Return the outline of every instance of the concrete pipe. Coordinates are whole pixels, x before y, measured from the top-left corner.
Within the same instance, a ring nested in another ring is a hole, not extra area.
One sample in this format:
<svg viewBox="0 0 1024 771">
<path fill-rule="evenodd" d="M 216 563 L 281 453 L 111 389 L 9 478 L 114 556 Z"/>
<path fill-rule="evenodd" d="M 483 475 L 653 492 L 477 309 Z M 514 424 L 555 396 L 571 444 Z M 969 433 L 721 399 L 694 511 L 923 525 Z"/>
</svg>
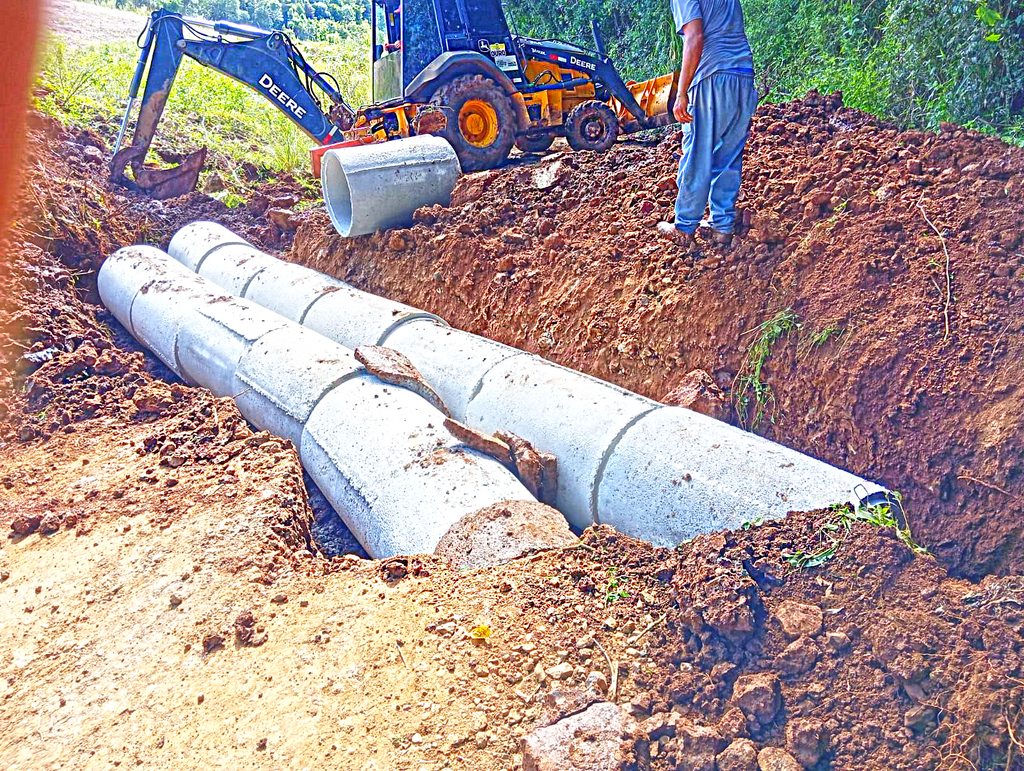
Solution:
<svg viewBox="0 0 1024 771">
<path fill-rule="evenodd" d="M 345 283 L 299 265 L 285 262 L 259 251 L 219 224 L 210 222 L 195 222 L 180 229 L 171 240 L 168 251 L 179 262 L 235 295 L 242 296 L 291 320 L 302 324 L 350 348 L 363 344 L 378 344 L 400 326 L 410 321 L 428 319 L 446 327 L 446 323 L 437 316 L 379 296 L 357 290 Z"/>
<path fill-rule="evenodd" d="M 100 270 L 98 285 L 103 302 L 130 332 L 184 379 L 222 396 L 232 396 L 242 415 L 255 425 L 293 442 L 307 471 L 370 555 L 379 557 L 435 551 L 444 540 L 460 567 L 491 563 L 496 552 L 506 559 L 533 549 L 564 545 L 574 540 L 562 516 L 535 501 L 519 480 L 497 460 L 468 449 L 443 428 L 444 416 L 414 392 L 382 383 L 363 368 L 348 349 L 244 299 L 232 297 L 152 247 L 128 247 L 109 257 Z M 518 533 L 496 549 L 493 534 L 497 522 Z"/>
<path fill-rule="evenodd" d="M 321 177 L 323 195 L 332 223 L 343 237 L 365 235 L 382 229 L 411 225 L 413 212 L 418 208 L 436 204 L 447 205 L 461 170 L 455 151 L 445 139 L 431 135 L 421 135 L 405 139 L 332 150 L 325 153 L 322 160 Z"/>
<path fill-rule="evenodd" d="M 279 301 L 285 292 L 275 296 L 278 311 L 349 347 L 372 343 L 391 347 L 407 356 L 442 398 L 453 417 L 483 431 L 510 430 L 558 457 L 559 481 L 555 504 L 577 529 L 596 523 L 610 523 L 622 532 L 668 547 L 699 533 L 737 527 L 745 520 L 779 518 L 794 510 L 811 510 L 888 494 L 881 486 L 748 432 L 685 409 L 668 407 L 620 388 L 490 340 L 448 327 L 434 318 L 417 318 L 415 309 L 363 293 L 321 274 L 313 281 L 308 269 L 280 261 L 273 275 L 279 287 L 302 277 L 303 300 L 292 308 Z M 193 225 L 206 249 L 220 240 L 232 244 L 238 238 L 219 226 L 199 222 Z M 269 298 L 270 282 L 260 293 Z M 221 286 L 238 286 L 230 279 Z"/>
</svg>

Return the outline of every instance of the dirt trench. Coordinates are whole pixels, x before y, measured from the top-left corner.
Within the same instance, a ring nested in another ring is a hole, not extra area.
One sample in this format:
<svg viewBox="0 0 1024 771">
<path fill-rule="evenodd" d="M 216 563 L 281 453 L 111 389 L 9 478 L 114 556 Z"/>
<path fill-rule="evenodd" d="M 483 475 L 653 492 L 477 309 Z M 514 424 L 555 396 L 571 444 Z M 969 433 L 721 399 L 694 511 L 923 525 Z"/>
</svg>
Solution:
<svg viewBox="0 0 1024 771">
<path fill-rule="evenodd" d="M 679 134 L 648 143 L 625 141 L 607 155 L 555 154 L 534 165 L 467 176 L 459 183 L 453 207 L 420 210 L 415 227 L 347 241 L 336 236 L 324 214 L 312 214 L 298 231 L 290 258 L 371 291 L 435 312 L 454 325 L 543 356 L 660 400 L 694 368 L 709 372 L 734 403 L 732 420 L 775 440 L 902 492 L 915 534 L 953 572 L 973 578 L 1024 570 L 1024 399 L 1019 372 L 1024 356 L 1024 150 L 950 125 L 938 134 L 899 130 L 843 105 L 840 97 L 809 94 L 805 100 L 759 108 L 745 162 L 738 241 L 728 249 L 705 244 L 703 257 L 692 259 L 655 237 L 653 225 L 671 217 Z M 773 321 L 785 328 L 768 350 L 758 382 L 746 379 L 758 362 L 759 326 Z"/>
<path fill-rule="evenodd" d="M 287 179 L 261 186 L 247 206 L 231 211 L 201 194 L 158 204 L 105 184 L 103 164 L 84 148 L 103 143 L 35 117 L 25 185 L 0 284 L 7 311 L 0 337 L 0 525 L 8 534 L 0 547 L 0 764 L 12 768 L 157 767 L 436 769 L 524 768 L 522 738 L 597 699 L 612 702 L 633 718 L 641 768 L 723 768 L 742 754 L 775 748 L 809 770 L 1021 768 L 1024 589 L 1019 575 L 991 576 L 976 584 L 950 576 L 941 563 L 912 551 L 893 530 L 834 511 L 790 515 L 786 520 L 698 538 L 676 550 L 657 549 L 601 527 L 587 532 L 576 547 L 526 557 L 496 569 L 455 572 L 437 558 L 412 555 L 382 562 L 323 556 L 294 447 L 248 428 L 229 401 L 177 382 L 96 303 L 95 269 L 118 246 L 136 242 L 165 243 L 176 228 L 196 218 L 215 218 L 267 249 L 286 249 L 291 235 L 267 219 L 267 207 L 294 194 Z M 736 261 L 684 265 L 646 241 L 665 259 L 602 261 L 580 250 L 580 319 L 588 302 L 623 311 L 622 329 L 672 330 L 685 342 L 704 338 L 663 313 L 642 315 L 673 289 L 679 308 L 693 307 L 680 276 L 725 270 Z M 491 235 L 460 236 L 429 265 L 441 278 L 477 261 L 485 299 L 507 297 L 524 346 L 567 361 L 586 352 L 571 345 L 573 326 L 564 321 L 550 348 L 529 336 L 544 327 L 524 298 L 553 312 L 572 299 L 539 269 L 530 277 L 525 240 L 497 279 L 499 224 Z M 382 282 L 419 265 L 427 233 L 458 227 L 495 194 L 517 190 L 519 170 L 499 173 L 469 209 L 427 212 L 437 222 L 361 243 L 357 249 L 378 248 Z M 688 360 L 660 375 L 655 358 L 594 344 L 593 360 L 619 365 L 614 377 L 649 394 L 670 387 Z M 562 158 L 570 175 L 603 163 L 612 177 L 624 157 L 672 153 L 668 145 L 618 148 L 618 156 Z M 466 301 L 445 297 L 453 321 L 476 330 L 478 287 L 460 282 Z M 676 276 L 658 295 L 631 284 L 618 298 L 597 291 L 627 277 Z M 777 373 L 795 353 L 780 346 L 771 361 L 783 429 L 795 408 Z M 303 215 L 296 254 L 302 256 L 319 230 L 316 215 Z M 406 274 L 404 300 L 437 293 L 413 287 Z M 469 634 L 483 624 L 491 631 L 485 643 Z M 707 335 L 724 320 L 707 317 Z"/>
</svg>

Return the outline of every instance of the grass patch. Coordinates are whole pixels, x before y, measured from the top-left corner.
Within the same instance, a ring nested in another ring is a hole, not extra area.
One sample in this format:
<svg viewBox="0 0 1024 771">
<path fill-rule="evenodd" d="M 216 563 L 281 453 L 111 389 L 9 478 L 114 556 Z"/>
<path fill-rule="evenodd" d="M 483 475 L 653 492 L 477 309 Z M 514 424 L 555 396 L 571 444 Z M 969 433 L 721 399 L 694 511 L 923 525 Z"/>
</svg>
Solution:
<svg viewBox="0 0 1024 771">
<path fill-rule="evenodd" d="M 773 389 L 762 377 L 764 365 L 771 356 L 775 345 L 780 339 L 801 327 L 797 315 L 791 308 L 778 311 L 773 317 L 744 334 L 756 334 L 756 338 L 747 350 L 747 356 L 733 384 L 734 404 L 742 427 L 754 430 L 766 416 L 774 425 L 776 417 L 776 402 Z M 748 408 L 752 402 L 754 406 L 754 414 L 748 425 Z"/>
<path fill-rule="evenodd" d="M 842 547 L 855 524 L 862 523 L 893 531 L 904 545 L 917 555 L 931 556 L 925 548 L 914 541 L 908 526 L 902 526 L 889 505 L 884 504 L 862 505 L 855 508 L 847 504 L 832 506 L 833 516 L 820 527 L 816 535 L 817 546 L 806 550 L 799 549 L 783 552 L 782 556 L 793 569 L 806 569 L 820 567 L 833 559 Z"/>
<path fill-rule="evenodd" d="M 157 146 L 183 152 L 207 145 L 214 165 L 227 170 L 248 161 L 264 172 L 309 172 L 309 152 L 315 144 L 267 100 L 247 86 L 186 58 L 177 76 L 154 142 Z M 51 37 L 44 50 L 38 82 L 37 108 L 72 128 L 89 128 L 112 141 L 127 101 L 127 94 L 139 53 L 133 42 L 78 48 Z M 355 105 L 369 101 L 369 44 L 368 33 L 332 43 L 303 42 L 303 52 L 313 65 L 337 78 L 345 98 Z M 229 172 L 224 178 L 229 187 L 242 189 L 249 183 Z M 138 106 L 129 128 L 128 142 L 137 112 Z"/>
<path fill-rule="evenodd" d="M 816 332 L 810 333 L 803 337 L 798 345 L 797 352 L 797 356 L 798 360 L 802 360 L 813 351 L 824 346 L 831 340 L 837 340 L 844 335 L 845 330 L 832 322 Z"/>
</svg>

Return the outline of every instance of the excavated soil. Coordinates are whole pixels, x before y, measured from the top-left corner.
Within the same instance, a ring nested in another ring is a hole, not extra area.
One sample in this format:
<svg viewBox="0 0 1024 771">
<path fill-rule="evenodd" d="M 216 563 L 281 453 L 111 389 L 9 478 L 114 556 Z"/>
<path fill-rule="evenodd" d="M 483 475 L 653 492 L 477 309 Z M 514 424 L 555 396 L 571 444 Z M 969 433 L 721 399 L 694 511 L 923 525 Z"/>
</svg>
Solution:
<svg viewBox="0 0 1024 771">
<path fill-rule="evenodd" d="M 96 303 L 94 270 L 115 247 L 137 241 L 164 244 L 175 228 L 198 217 L 215 219 L 271 250 L 290 241 L 264 211 L 294 187 L 286 179 L 256 192 L 250 206 L 230 211 L 201 194 L 159 204 L 106 185 L 102 164 L 71 148 L 89 140 L 36 117 L 18 222 L 5 245 L 0 441 L 0 589 L 0 766 L 19 769 L 124 767 L 197 768 L 522 769 L 521 737 L 599 698 L 615 702 L 641 722 L 634 739 L 649 769 L 731 769 L 747 753 L 777 746 L 807 769 L 1024 769 L 1024 579 L 992 574 L 976 584 L 948 573 L 1012 572 L 1016 546 L 971 565 L 997 532 L 1010 533 L 1019 481 L 1010 471 L 1020 462 L 1011 364 L 1020 348 L 1019 326 L 991 339 L 969 325 L 973 286 L 1007 290 L 982 307 L 1000 309 L 1018 296 L 1013 277 L 973 274 L 958 229 L 947 237 L 955 270 L 950 340 L 943 342 L 941 303 L 898 270 L 864 290 L 858 262 L 839 263 L 839 246 L 873 248 L 846 224 L 801 264 L 800 230 L 776 245 L 752 239 L 690 265 L 650 238 L 633 213 L 650 200 L 652 221 L 669 194 L 650 195 L 675 145 L 625 145 L 607 157 L 560 157 L 565 178 L 543 192 L 518 183 L 523 168 L 494 175 L 479 199 L 454 210 L 426 212 L 437 221 L 344 247 L 327 239 L 317 215 L 307 215 L 295 254 L 309 260 L 315 241 L 337 270 L 363 284 L 395 282 L 394 296 L 444 312 L 455 322 L 660 396 L 690 367 L 702 365 L 728 386 L 747 329 L 778 308 L 792 305 L 809 331 L 828 320 L 849 324 L 843 337 L 805 355 L 797 339 L 784 339 L 768 364 L 780 411 L 769 434 L 832 459 L 878 465 L 876 476 L 938 473 L 915 468 L 913 458 L 971 459 L 971 475 L 1006 492 L 953 484 L 947 502 L 927 503 L 921 488 L 904 485 L 920 536 L 930 537 L 943 561 L 917 554 L 891 531 L 830 510 L 701 537 L 674 550 L 657 549 L 603 527 L 586 532 L 578 544 L 491 569 L 456 572 L 434 556 L 377 561 L 323 555 L 294 448 L 247 426 L 229 401 L 177 382 Z M 790 131 L 766 134 L 760 122 L 753 158 L 793 152 Z M 901 231 L 916 250 L 925 236 L 908 209 L 876 244 Z M 941 389 L 896 399 L 883 411 L 884 394 L 946 378 Z M 995 196 L 980 209 L 986 222 L 1020 203 Z M 947 208 L 924 204 L 940 228 L 957 221 Z M 897 142 L 878 127 L 850 141 Z M 852 301 L 840 289 L 859 298 L 860 327 L 846 321 Z M 974 377 L 993 378 L 987 390 L 957 391 Z M 542 228 L 565 245 L 537 247 Z M 930 270 L 907 251 L 905 272 Z M 985 143 L 955 135 L 928 143 Z M 481 624 L 491 631 L 485 642 L 469 636 Z M 800 558 L 835 546 L 809 566 Z M 944 540 L 927 527 L 943 518 Z M 375 266 L 357 256 L 373 248 Z"/>
<path fill-rule="evenodd" d="M 760 325 L 790 308 L 799 327 L 781 335 L 762 367 L 764 415 L 753 428 L 765 436 L 901 491 L 916 535 L 953 572 L 973 578 L 1024 571 L 1024 397 L 1019 370 L 1024 352 L 1024 151 L 951 125 L 938 134 L 899 130 L 841 104 L 841 97 L 811 94 L 806 99 L 758 109 L 745 165 L 739 237 L 730 249 L 706 244 L 696 260 L 655 236 L 654 223 L 670 217 L 680 134 L 668 133 L 660 142 L 623 141 L 609 154 L 554 154 L 531 166 L 470 175 L 456 189 L 454 207 L 420 210 L 413 228 L 346 241 L 336 236 L 324 214 L 313 214 L 298 230 L 292 259 L 372 291 L 434 312 L 458 327 L 502 341 L 660 400 L 694 368 L 708 371 L 736 404 L 731 420 L 750 427 L 757 413 L 752 389 L 738 387 Z"/>
</svg>

